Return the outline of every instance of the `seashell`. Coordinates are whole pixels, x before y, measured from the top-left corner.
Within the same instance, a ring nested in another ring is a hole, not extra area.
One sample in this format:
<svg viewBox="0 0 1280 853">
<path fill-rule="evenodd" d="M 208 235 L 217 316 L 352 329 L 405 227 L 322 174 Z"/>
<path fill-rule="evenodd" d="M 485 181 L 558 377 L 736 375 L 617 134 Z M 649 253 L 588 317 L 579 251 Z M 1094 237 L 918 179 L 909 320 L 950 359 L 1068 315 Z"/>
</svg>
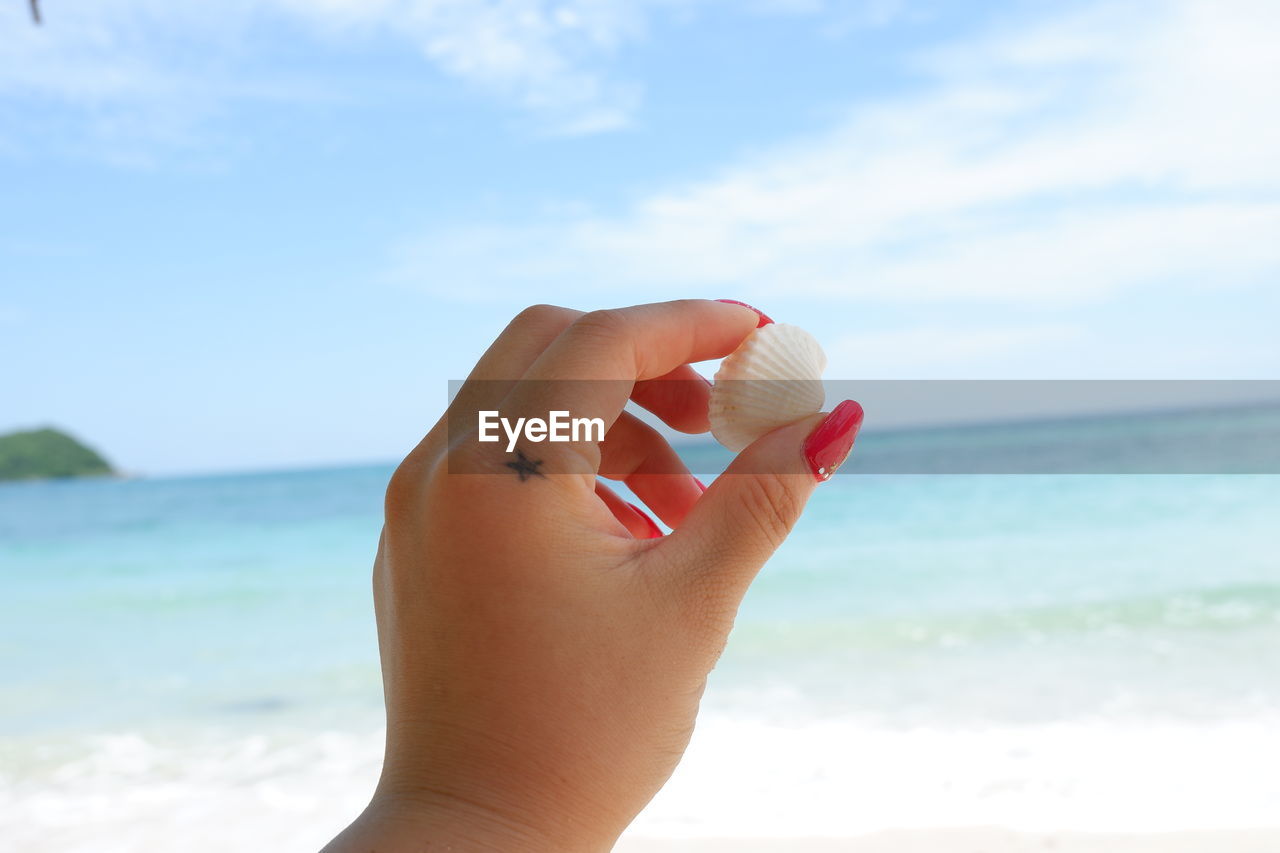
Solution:
<svg viewBox="0 0 1280 853">
<path fill-rule="evenodd" d="M 773 323 L 757 328 L 719 367 L 711 390 L 709 412 L 712 434 L 726 448 L 738 452 L 767 432 L 820 411 L 825 398 L 821 377 L 827 363 L 826 355 L 814 337 L 797 326 Z"/>
</svg>

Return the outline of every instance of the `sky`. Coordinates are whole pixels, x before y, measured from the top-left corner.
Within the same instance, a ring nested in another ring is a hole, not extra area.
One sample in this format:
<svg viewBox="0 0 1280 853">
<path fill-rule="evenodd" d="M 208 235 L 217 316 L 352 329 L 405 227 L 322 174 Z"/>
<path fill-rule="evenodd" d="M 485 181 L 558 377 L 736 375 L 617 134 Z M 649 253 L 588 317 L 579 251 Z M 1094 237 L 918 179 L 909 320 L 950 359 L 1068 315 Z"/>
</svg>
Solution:
<svg viewBox="0 0 1280 853">
<path fill-rule="evenodd" d="M 302 0 L 44 0 L 44 26 L 32 25 L 26 0 L 5 0 L 0 22 L 0 430 L 54 423 L 85 439 L 127 472 L 163 474 L 396 460 L 441 416 L 449 379 L 461 378 L 514 313 L 537 301 L 588 309 L 683 297 L 740 298 L 816 334 L 838 379 L 1280 379 L 1280 5 L 1269 0 L 960 3 L 922 0 Z"/>
</svg>

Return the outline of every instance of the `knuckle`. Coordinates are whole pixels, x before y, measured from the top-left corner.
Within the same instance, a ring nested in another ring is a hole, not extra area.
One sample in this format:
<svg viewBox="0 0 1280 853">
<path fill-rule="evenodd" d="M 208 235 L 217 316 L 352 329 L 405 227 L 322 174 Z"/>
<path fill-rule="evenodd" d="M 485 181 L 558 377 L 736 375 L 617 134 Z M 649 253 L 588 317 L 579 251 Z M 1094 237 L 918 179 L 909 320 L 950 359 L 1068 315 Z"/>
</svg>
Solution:
<svg viewBox="0 0 1280 853">
<path fill-rule="evenodd" d="M 468 436 L 466 440 L 456 442 L 447 448 L 440 461 L 438 468 L 445 476 L 434 478 L 442 482 L 435 483 L 433 490 L 437 492 L 447 487 L 457 492 L 468 478 L 448 475 L 492 474 L 502 471 L 501 462 L 487 445 L 482 445 Z"/>
<path fill-rule="evenodd" d="M 413 510 L 419 502 L 425 474 L 420 463 L 414 456 L 410 455 L 398 465 L 388 482 L 384 497 L 384 510 L 386 517 L 390 519 L 402 517 Z"/>
<path fill-rule="evenodd" d="M 742 509 L 741 517 L 744 524 L 750 525 L 753 533 L 759 534 L 772 549 L 779 548 L 793 527 L 801 509 L 800 500 L 786 481 L 778 474 L 762 474 L 751 478 L 741 487 L 738 493 Z"/>
<path fill-rule="evenodd" d="M 441 471 L 456 470 L 468 470 L 456 460 L 457 451 L 451 448 L 442 455 L 428 455 L 416 450 L 408 455 L 393 472 L 388 482 L 384 496 L 384 514 L 387 522 L 392 528 L 403 530 L 405 524 L 418 524 L 429 506 L 439 506 L 442 498 L 441 492 L 454 478 L 440 476 Z"/>
<path fill-rule="evenodd" d="M 625 313 L 619 309 L 601 309 L 585 313 L 575 321 L 574 326 L 576 333 L 590 337 L 615 338 L 623 332 L 626 325 Z"/>
<path fill-rule="evenodd" d="M 569 312 L 568 309 L 548 304 L 539 303 L 528 306 L 519 312 L 511 322 L 510 327 L 539 327 L 558 320 Z"/>
</svg>

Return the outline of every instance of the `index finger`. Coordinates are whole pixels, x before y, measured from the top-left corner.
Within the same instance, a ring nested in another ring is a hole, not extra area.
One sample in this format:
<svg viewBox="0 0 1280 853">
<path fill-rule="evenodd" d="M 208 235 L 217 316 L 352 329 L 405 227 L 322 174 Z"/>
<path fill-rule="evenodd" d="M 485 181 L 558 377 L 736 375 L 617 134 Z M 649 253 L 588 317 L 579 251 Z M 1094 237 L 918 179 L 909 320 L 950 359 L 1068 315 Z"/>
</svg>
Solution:
<svg viewBox="0 0 1280 853">
<path fill-rule="evenodd" d="M 636 382 L 660 377 L 685 364 L 722 357 L 732 352 L 756 327 L 760 316 L 748 307 L 708 300 L 678 300 L 584 314 L 571 324 L 532 364 L 522 383 L 515 387 L 503 407 L 517 412 L 566 410 L 574 417 L 601 418 L 608 429 L 620 414 Z"/>
</svg>

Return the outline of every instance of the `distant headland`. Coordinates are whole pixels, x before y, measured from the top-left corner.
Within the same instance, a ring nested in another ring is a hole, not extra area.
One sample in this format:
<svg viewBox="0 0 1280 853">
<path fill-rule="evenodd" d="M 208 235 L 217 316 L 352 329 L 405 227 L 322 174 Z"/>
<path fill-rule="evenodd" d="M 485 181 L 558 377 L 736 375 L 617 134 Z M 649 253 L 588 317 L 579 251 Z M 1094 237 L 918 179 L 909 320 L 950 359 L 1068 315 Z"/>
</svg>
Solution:
<svg viewBox="0 0 1280 853">
<path fill-rule="evenodd" d="M 0 434 L 0 481 L 97 476 L 114 476 L 118 474 L 101 455 L 66 433 L 56 429 L 45 428 Z"/>
</svg>

